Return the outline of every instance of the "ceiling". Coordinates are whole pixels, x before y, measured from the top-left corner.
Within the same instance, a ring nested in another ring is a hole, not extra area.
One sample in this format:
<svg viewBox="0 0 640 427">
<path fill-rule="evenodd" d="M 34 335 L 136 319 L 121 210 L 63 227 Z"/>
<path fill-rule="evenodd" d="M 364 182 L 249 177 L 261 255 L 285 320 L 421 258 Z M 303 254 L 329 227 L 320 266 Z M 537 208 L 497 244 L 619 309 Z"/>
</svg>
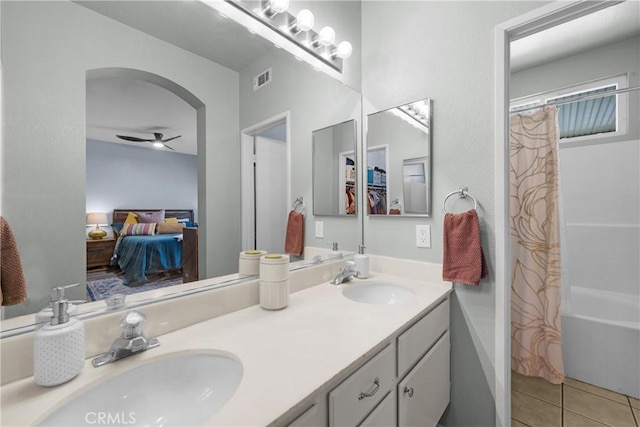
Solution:
<svg viewBox="0 0 640 427">
<path fill-rule="evenodd" d="M 640 3 L 636 0 L 628 0 L 623 3 L 610 7 L 524 38 L 511 43 L 511 71 L 516 72 L 600 47 L 640 35 Z"/>
<path fill-rule="evenodd" d="M 110 1 L 75 1 L 80 5 L 143 32 L 238 72 L 274 48 L 273 44 L 250 32 L 230 19 L 222 17 L 219 13 L 200 1 Z M 183 136 L 167 144 L 178 152 L 197 155 L 196 130 L 196 111 L 175 95 L 155 85 L 141 81 L 116 78 L 100 79 L 87 80 L 87 138 L 148 148 L 154 148 L 150 143 L 133 143 L 116 138 L 116 134 L 152 139 L 154 132 L 164 133 L 164 139 L 179 135 Z"/>
<path fill-rule="evenodd" d="M 272 44 L 219 14 L 201 1 L 144 1 L 76 1 L 80 5 L 238 72 L 258 58 L 274 48 Z M 139 81 L 110 78 L 106 79 L 93 79 L 87 82 L 87 138 L 153 148 L 149 143 L 130 143 L 119 139 L 114 135 L 119 134 L 151 139 L 154 132 L 163 133 L 166 139 L 180 134 L 182 137 L 168 143 L 178 152 L 196 154 L 195 110 L 174 95 L 154 85 Z M 623 3 L 513 42 L 511 48 L 511 66 L 513 72 L 539 65 L 629 38 L 640 34 L 640 2 L 631 0 Z"/>
</svg>

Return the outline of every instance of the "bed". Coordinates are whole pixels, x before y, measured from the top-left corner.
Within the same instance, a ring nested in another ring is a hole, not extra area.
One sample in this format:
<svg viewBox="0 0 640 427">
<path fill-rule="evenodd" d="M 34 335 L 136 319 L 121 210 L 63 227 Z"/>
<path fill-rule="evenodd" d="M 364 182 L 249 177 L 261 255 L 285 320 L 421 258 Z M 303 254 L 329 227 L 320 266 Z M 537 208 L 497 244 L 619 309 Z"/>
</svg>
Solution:
<svg viewBox="0 0 640 427">
<path fill-rule="evenodd" d="M 123 284 L 133 286 L 145 283 L 149 275 L 174 270 L 181 270 L 184 264 L 182 233 L 169 233 L 171 234 L 137 235 L 119 236 L 111 263 L 119 267 L 123 275 Z M 123 224 L 129 212 L 150 214 L 159 212 L 161 209 L 113 209 L 113 221 L 114 229 L 118 230 L 120 225 Z M 195 227 L 193 210 L 174 210 L 166 209 L 164 218 L 175 218 L 179 222 L 185 223 L 186 227 Z"/>
</svg>

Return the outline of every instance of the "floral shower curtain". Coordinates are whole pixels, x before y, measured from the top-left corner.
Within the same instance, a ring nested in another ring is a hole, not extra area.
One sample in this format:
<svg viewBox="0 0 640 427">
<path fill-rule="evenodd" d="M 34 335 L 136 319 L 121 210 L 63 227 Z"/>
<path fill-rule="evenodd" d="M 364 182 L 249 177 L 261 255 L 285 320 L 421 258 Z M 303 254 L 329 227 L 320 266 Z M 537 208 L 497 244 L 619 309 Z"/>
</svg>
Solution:
<svg viewBox="0 0 640 427">
<path fill-rule="evenodd" d="M 558 190 L 558 141 L 557 110 L 555 105 L 534 110 L 529 114 L 513 114 L 511 118 L 510 141 L 510 196 L 512 291 L 511 304 L 512 344 L 512 369 L 523 375 L 541 377 L 556 385 L 565 381 L 561 346 L 561 298 Z"/>
</svg>

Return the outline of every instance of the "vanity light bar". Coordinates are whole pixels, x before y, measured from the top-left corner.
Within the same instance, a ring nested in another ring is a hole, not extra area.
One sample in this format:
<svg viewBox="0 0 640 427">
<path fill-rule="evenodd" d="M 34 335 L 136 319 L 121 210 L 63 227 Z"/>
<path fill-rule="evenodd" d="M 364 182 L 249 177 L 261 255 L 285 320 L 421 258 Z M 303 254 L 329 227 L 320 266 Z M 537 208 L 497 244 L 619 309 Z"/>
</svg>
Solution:
<svg viewBox="0 0 640 427">
<path fill-rule="evenodd" d="M 286 10 L 284 6 L 287 2 L 280 0 L 224 0 L 229 4 L 281 35 L 328 66 L 341 73 L 343 68 L 343 60 L 351 55 L 351 46 L 349 42 L 342 42 L 336 47 L 332 42 L 326 42 L 335 37 L 329 30 L 334 31 L 329 27 L 325 27 L 318 33 L 312 29 L 314 22 L 313 14 L 307 9 L 302 10 L 295 16 Z"/>
</svg>

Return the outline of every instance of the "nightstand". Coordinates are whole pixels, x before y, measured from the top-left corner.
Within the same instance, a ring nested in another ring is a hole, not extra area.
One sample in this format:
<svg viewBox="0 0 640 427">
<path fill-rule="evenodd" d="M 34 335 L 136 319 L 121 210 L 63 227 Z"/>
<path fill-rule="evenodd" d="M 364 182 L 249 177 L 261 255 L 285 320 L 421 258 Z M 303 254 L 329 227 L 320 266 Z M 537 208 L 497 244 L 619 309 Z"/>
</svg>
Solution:
<svg viewBox="0 0 640 427">
<path fill-rule="evenodd" d="M 115 238 L 105 238 L 98 240 L 86 240 L 86 253 L 87 269 L 96 269 L 100 268 L 105 269 L 109 268 L 111 258 L 113 254 L 116 242 Z"/>
</svg>

